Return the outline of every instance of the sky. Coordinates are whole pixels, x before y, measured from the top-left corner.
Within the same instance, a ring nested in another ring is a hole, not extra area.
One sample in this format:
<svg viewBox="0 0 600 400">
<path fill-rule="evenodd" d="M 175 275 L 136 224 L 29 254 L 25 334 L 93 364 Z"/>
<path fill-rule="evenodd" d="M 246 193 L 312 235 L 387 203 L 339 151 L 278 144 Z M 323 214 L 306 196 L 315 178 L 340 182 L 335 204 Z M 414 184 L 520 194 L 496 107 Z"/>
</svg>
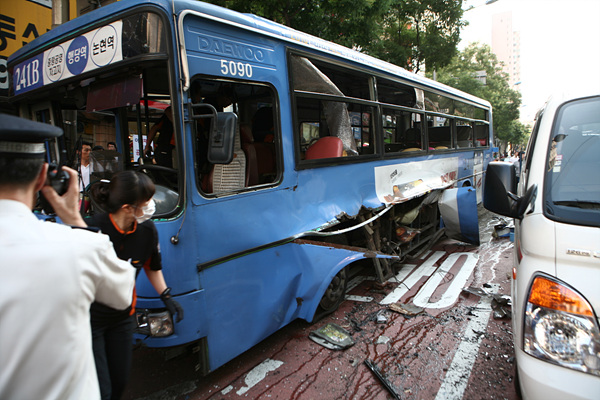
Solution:
<svg viewBox="0 0 600 400">
<path fill-rule="evenodd" d="M 522 94 L 521 121 L 525 123 L 531 123 L 537 111 L 545 102 L 552 93 L 565 91 L 570 88 L 592 86 L 600 92 L 600 0 L 502 0 L 486 5 L 484 0 L 465 0 L 463 8 L 475 7 L 465 12 L 463 18 L 470 23 L 461 33 L 460 50 L 473 41 L 491 45 L 492 35 L 492 15 L 511 11 L 513 31 L 519 31 L 521 46 L 521 84 L 517 86 Z"/>
</svg>

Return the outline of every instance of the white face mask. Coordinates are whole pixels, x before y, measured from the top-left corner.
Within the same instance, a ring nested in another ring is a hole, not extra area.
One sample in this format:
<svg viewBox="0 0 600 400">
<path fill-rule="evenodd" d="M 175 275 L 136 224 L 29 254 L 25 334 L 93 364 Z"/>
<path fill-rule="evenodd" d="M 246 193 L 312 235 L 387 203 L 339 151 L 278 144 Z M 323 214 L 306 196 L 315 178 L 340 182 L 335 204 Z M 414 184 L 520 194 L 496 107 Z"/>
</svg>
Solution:
<svg viewBox="0 0 600 400">
<path fill-rule="evenodd" d="M 148 202 L 149 203 L 141 208 L 143 213 L 143 215 L 139 216 L 135 216 L 135 218 L 138 224 L 140 224 L 148 220 L 152 217 L 155 212 L 155 203 L 153 199 L 152 199 Z"/>
</svg>

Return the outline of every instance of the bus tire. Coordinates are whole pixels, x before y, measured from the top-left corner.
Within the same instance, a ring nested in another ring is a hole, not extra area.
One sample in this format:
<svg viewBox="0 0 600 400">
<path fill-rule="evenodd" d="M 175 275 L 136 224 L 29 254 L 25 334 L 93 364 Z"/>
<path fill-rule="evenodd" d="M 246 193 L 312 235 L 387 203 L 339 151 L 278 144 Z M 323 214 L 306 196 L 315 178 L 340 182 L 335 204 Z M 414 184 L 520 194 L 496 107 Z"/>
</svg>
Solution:
<svg viewBox="0 0 600 400">
<path fill-rule="evenodd" d="M 320 301 L 312 321 L 315 322 L 327 315 L 332 313 L 337 310 L 342 301 L 344 300 L 348 281 L 348 277 L 346 268 L 342 268 L 333 278 Z"/>
</svg>

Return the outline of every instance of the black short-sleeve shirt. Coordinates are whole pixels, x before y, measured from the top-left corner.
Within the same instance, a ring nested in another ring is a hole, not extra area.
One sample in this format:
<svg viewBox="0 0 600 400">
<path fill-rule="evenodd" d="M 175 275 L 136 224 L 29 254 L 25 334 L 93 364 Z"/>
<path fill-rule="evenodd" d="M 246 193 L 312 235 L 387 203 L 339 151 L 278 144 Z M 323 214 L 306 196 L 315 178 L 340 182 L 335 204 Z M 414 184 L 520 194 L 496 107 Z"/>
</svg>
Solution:
<svg viewBox="0 0 600 400">
<path fill-rule="evenodd" d="M 96 227 L 100 229 L 102 233 L 107 234 L 113 244 L 116 254 L 120 259 L 128 261 L 135 266 L 148 268 L 152 270 L 161 270 L 162 266 L 158 235 L 155 225 L 150 219 L 141 224 L 134 223 L 134 229 L 128 232 L 122 231 L 113 221 L 108 213 L 102 214 L 97 214 L 86 220 L 88 226 Z M 131 307 L 126 310 L 116 310 L 99 303 L 93 302 L 91 309 L 91 316 L 92 324 L 98 324 L 115 322 L 128 316 L 131 311 Z"/>
<path fill-rule="evenodd" d="M 173 124 L 165 114 L 163 115 L 157 124 L 161 124 L 159 130 L 160 134 L 158 137 L 156 144 L 159 149 L 169 149 L 173 148 L 171 142 L 174 130 Z"/>
</svg>

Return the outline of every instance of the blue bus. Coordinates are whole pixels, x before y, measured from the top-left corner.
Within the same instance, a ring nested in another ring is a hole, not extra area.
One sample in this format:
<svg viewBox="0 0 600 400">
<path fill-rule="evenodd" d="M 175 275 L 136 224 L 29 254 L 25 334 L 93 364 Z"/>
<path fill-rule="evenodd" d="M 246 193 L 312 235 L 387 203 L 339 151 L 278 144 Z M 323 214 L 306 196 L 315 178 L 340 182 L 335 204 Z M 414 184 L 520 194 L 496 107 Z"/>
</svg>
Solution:
<svg viewBox="0 0 600 400">
<path fill-rule="evenodd" d="M 180 349 L 189 345 L 199 350 L 202 373 L 211 372 L 297 318 L 312 322 L 335 310 L 343 300 L 349 275 L 356 264 L 369 267 L 381 282 L 394 274 L 395 262 L 422 253 L 444 234 L 477 243 L 478 237 L 476 214 L 483 173 L 492 156 L 492 110 L 488 102 L 366 55 L 252 15 L 243 14 L 194 0 L 123 0 L 98 9 L 55 28 L 14 53 L 8 60 L 11 102 L 21 116 L 58 125 L 65 130 L 63 162 L 77 163 L 76 150 L 84 140 L 106 147 L 109 142 L 116 142 L 116 150 L 92 151 L 90 185 L 82 191 L 84 213 L 97 211 L 97 206 L 85 196 L 90 186 L 120 169 L 138 169 L 151 176 L 157 185 L 155 222 L 159 233 L 165 278 L 187 317 L 175 325 L 143 273 L 137 281 L 137 340 L 148 347 Z M 169 106 L 172 113 L 173 134 L 161 132 L 147 140 Z M 161 133 L 168 160 L 158 157 Z"/>
</svg>

